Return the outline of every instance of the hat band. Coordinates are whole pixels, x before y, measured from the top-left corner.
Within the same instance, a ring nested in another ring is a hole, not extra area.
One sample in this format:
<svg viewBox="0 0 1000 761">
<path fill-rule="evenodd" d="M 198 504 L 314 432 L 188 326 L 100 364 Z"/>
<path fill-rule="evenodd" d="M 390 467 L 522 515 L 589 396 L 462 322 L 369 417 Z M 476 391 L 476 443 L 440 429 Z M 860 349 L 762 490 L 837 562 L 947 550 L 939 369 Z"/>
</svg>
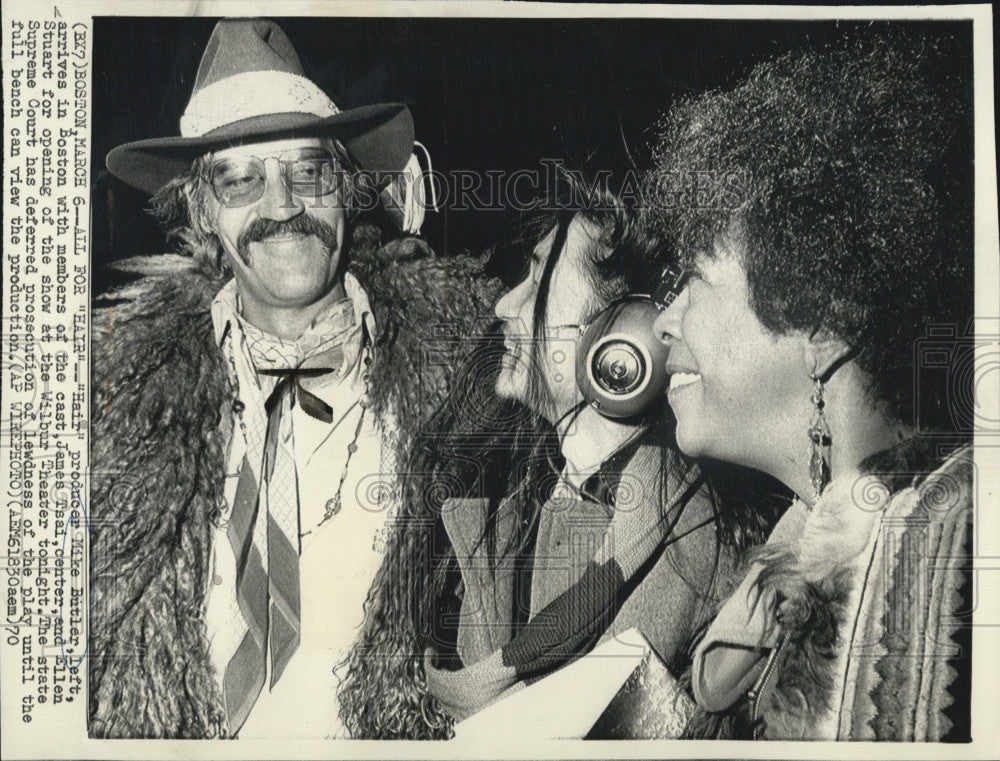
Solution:
<svg viewBox="0 0 1000 761">
<path fill-rule="evenodd" d="M 215 129 L 247 118 L 282 113 L 305 113 L 324 118 L 338 114 L 340 110 L 318 86 L 302 76 L 282 71 L 254 71 L 245 72 L 221 79 L 194 92 L 180 121 L 180 135 L 185 138 L 200 137 Z"/>
</svg>

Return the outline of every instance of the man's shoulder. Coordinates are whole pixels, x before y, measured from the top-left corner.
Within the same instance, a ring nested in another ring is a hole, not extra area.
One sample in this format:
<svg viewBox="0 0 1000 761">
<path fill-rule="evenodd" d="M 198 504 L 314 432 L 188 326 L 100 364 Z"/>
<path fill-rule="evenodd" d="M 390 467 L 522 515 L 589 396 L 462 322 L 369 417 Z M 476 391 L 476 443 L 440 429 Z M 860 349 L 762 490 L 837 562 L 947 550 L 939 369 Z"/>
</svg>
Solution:
<svg viewBox="0 0 1000 761">
<path fill-rule="evenodd" d="M 119 319 L 160 313 L 165 307 L 186 312 L 209 312 L 212 300 L 225 283 L 225 278 L 218 274 L 208 272 L 190 257 L 173 254 L 134 257 L 113 263 L 110 268 L 123 277 L 127 282 L 96 298 L 94 306 L 95 330 L 99 329 L 96 318 L 105 313 L 116 314 Z"/>
<path fill-rule="evenodd" d="M 480 323 L 489 314 L 502 289 L 500 281 L 485 275 L 486 258 L 467 255 L 438 257 L 422 239 L 401 238 L 381 246 L 370 263 L 357 273 L 367 291 L 382 324 L 387 320 L 399 321 L 411 330 L 416 329 L 424 333 L 447 332 L 459 325 L 463 327 Z"/>
<path fill-rule="evenodd" d="M 93 380 L 97 383 L 114 383 L 125 378 L 137 382 L 167 363 L 180 375 L 187 366 L 195 373 L 202 372 L 204 361 L 219 365 L 222 355 L 205 350 L 212 338 L 211 302 L 224 282 L 179 256 L 138 257 L 125 261 L 120 269 L 132 277 L 128 283 L 95 300 L 92 317 Z"/>
<path fill-rule="evenodd" d="M 400 452 L 408 452 L 410 439 L 444 398 L 456 369 L 477 345 L 477 337 L 490 323 L 493 306 L 501 291 L 499 280 L 485 276 L 485 257 L 457 256 L 437 257 L 421 239 L 401 238 L 354 258 L 352 270 L 367 294 L 375 316 L 375 364 L 372 369 L 372 390 L 376 414 L 391 408 L 399 423 Z"/>
</svg>

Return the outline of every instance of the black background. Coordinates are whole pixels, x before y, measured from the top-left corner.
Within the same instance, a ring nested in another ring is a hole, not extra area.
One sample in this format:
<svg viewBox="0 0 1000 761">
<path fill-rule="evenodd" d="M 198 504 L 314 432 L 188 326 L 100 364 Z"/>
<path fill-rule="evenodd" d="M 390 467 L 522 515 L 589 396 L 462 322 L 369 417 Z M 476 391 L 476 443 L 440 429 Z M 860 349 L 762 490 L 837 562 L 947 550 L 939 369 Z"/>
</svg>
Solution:
<svg viewBox="0 0 1000 761">
<path fill-rule="evenodd" d="M 375 102 L 404 102 L 413 111 L 417 138 L 429 149 L 436 171 L 537 169 L 542 158 L 562 159 L 570 168 L 625 170 L 634 161 L 641 166 L 659 114 L 679 95 L 734 83 L 758 62 L 791 49 L 828 44 L 863 27 L 897 25 L 903 22 L 840 22 L 625 19 L 399 19 L 277 18 L 298 52 L 306 72 L 342 109 Z M 116 259 L 170 250 L 159 227 L 144 211 L 148 198 L 109 175 L 103 160 L 110 148 L 132 140 L 177 134 L 179 119 L 189 97 L 200 58 L 217 18 L 95 18 L 93 66 L 92 230 L 95 295 L 110 282 L 103 266 Z M 499 211 L 456 211 L 445 208 L 441 214 L 428 213 L 423 232 L 440 256 L 500 247 L 511 231 L 511 214 Z M 906 22 L 932 33 L 948 32 L 968 39 L 968 55 L 952 64 L 971 83 L 971 22 Z M 501 254 L 492 261 L 492 271 L 507 276 L 515 264 Z"/>
</svg>

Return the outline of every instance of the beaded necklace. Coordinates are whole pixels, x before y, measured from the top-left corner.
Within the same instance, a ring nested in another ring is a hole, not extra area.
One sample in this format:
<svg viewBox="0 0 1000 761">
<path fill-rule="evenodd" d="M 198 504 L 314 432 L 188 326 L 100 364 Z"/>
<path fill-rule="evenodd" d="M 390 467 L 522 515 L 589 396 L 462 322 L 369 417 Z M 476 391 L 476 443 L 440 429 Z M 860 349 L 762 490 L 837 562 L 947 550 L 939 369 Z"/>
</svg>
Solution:
<svg viewBox="0 0 1000 761">
<path fill-rule="evenodd" d="M 347 457 L 340 476 L 336 492 L 326 503 L 323 517 L 314 529 L 304 532 L 299 536 L 305 536 L 320 528 L 324 524 L 339 513 L 342 508 L 342 490 L 347 477 L 352 457 L 358 448 L 357 444 L 363 424 L 366 411 L 371 405 L 371 398 L 369 393 L 370 368 L 372 360 L 369 342 L 367 336 L 367 330 L 363 328 L 362 360 L 365 366 L 361 378 L 365 385 L 365 389 L 356 403 L 362 410 L 355 428 L 352 440 L 347 447 Z"/>
</svg>

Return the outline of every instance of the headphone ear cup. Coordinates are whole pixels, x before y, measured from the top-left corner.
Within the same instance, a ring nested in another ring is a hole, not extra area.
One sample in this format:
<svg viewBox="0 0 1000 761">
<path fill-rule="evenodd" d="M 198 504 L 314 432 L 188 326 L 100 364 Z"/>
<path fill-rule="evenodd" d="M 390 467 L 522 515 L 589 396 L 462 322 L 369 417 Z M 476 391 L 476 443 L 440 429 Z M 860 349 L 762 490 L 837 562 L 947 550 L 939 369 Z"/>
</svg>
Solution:
<svg viewBox="0 0 1000 761">
<path fill-rule="evenodd" d="M 614 302 L 600 312 L 588 327 L 579 341 L 577 355 L 577 382 L 584 399 L 603 415 L 614 418 L 634 417 L 642 413 L 665 392 L 669 379 L 666 371 L 667 347 L 657 339 L 652 329 L 653 323 L 661 308 L 645 296 L 629 296 Z"/>
<path fill-rule="evenodd" d="M 640 347 L 623 336 L 601 338 L 595 344 L 588 368 L 596 386 L 604 393 L 622 395 L 632 392 L 646 380 L 649 369 Z"/>
</svg>

